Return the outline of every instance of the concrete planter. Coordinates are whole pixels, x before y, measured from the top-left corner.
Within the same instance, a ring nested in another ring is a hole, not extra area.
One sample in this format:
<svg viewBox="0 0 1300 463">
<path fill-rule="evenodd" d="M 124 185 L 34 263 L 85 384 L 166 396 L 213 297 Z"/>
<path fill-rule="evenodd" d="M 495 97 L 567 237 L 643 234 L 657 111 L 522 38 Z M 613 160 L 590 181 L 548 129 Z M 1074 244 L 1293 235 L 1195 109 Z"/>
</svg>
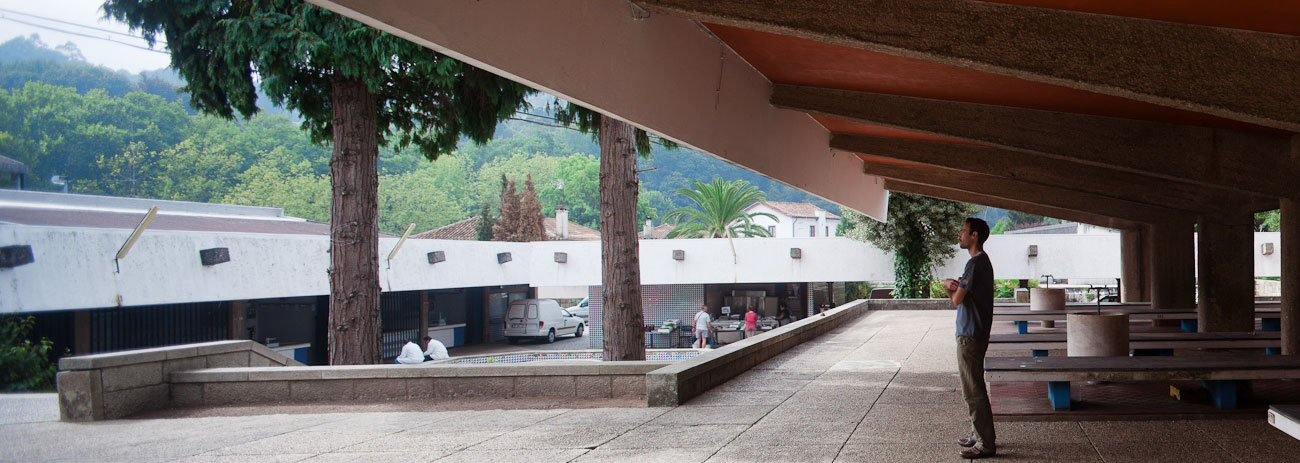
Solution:
<svg viewBox="0 0 1300 463">
<path fill-rule="evenodd" d="M 1067 355 L 1073 357 L 1100 356 L 1128 356 L 1129 350 L 1129 314 L 1105 312 L 1088 314 L 1067 314 Z"/>
<path fill-rule="evenodd" d="M 1058 310 L 1065 310 L 1066 293 L 1064 289 L 1050 288 L 1030 288 L 1030 311 Z M 1051 328 L 1055 327 L 1055 322 L 1050 320 L 1044 320 L 1040 322 L 1043 328 Z"/>
</svg>

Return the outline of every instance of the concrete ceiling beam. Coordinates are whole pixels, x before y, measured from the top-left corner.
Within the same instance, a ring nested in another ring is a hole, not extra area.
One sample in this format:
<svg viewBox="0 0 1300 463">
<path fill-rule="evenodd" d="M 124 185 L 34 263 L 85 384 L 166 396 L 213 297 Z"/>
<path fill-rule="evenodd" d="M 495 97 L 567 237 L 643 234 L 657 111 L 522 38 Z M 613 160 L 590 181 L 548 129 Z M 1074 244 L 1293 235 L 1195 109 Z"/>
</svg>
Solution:
<svg viewBox="0 0 1300 463">
<path fill-rule="evenodd" d="M 1111 95 L 1296 132 L 1300 127 L 1300 58 L 1300 37 L 1152 20 L 975 1 L 927 0 L 830 0 L 814 2 L 691 0 L 632 0 L 647 10 L 706 22 L 802 38 Z"/>
<path fill-rule="evenodd" d="M 1237 211 L 1249 204 L 1264 203 L 1267 199 L 1226 190 L 1208 188 L 1185 182 L 1164 180 L 1145 175 L 1052 158 L 1036 154 L 977 145 L 847 134 L 834 134 L 830 144 L 833 149 L 854 152 L 869 156 L 898 160 L 1022 181 L 1029 183 L 1063 188 L 1191 212 L 1216 212 Z M 1275 209 L 1277 200 L 1272 200 Z"/>
<path fill-rule="evenodd" d="M 1141 203 L 1059 188 L 1034 184 L 992 176 L 926 166 L 910 166 L 888 163 L 865 161 L 864 166 L 867 173 L 884 178 L 981 193 L 987 195 L 1059 208 L 1076 210 L 1136 222 L 1191 220 L 1196 215 L 1185 212 Z"/>
<path fill-rule="evenodd" d="M 1271 197 L 1282 197 L 1290 194 L 1294 180 L 1300 177 L 1300 163 L 1286 155 L 1290 149 L 1288 137 L 1210 128 L 1048 111 L 804 86 L 774 85 L 772 103 L 778 107 L 971 142 L 1104 168 Z"/>
<path fill-rule="evenodd" d="M 767 176 L 782 183 L 882 220 L 885 216 L 888 195 L 877 179 L 862 175 L 861 161 L 855 156 L 836 156 L 828 149 L 829 131 L 805 114 L 773 108 L 770 104 L 771 82 L 706 29 L 692 20 L 664 15 L 651 15 L 627 2 L 603 0 L 568 0 L 559 2 L 528 0 L 455 0 L 414 2 L 405 0 L 309 0 L 315 4 L 420 45 L 631 124 L 689 147 Z"/>
<path fill-rule="evenodd" d="M 1017 211 L 1053 218 L 1119 229 L 1133 229 L 1139 227 L 1138 223 L 1092 213 L 1060 208 L 1024 201 L 1013 200 L 979 193 L 887 178 L 884 182 L 885 188 L 891 191 L 925 196 L 940 199 L 962 202 L 984 206 Z"/>
</svg>

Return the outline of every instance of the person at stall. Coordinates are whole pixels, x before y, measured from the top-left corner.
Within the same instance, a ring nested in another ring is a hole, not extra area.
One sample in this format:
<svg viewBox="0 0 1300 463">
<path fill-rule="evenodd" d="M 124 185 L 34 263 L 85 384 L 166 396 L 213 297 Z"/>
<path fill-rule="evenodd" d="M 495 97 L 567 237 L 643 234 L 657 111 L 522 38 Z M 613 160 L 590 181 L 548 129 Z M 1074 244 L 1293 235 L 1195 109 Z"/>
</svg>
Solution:
<svg viewBox="0 0 1300 463">
<path fill-rule="evenodd" d="M 779 305 L 779 309 L 776 316 L 776 319 L 778 323 L 778 326 L 782 326 L 791 322 L 789 313 L 785 302 L 781 302 Z"/>
<path fill-rule="evenodd" d="M 693 344 L 693 348 L 704 348 L 707 344 L 711 330 L 711 326 L 712 318 L 708 312 L 708 308 L 706 304 L 694 317 L 694 322 L 695 340 Z"/>
<path fill-rule="evenodd" d="M 759 317 L 752 306 L 749 306 L 744 317 L 744 331 L 746 339 L 756 335 L 758 330 L 757 322 Z"/>
</svg>

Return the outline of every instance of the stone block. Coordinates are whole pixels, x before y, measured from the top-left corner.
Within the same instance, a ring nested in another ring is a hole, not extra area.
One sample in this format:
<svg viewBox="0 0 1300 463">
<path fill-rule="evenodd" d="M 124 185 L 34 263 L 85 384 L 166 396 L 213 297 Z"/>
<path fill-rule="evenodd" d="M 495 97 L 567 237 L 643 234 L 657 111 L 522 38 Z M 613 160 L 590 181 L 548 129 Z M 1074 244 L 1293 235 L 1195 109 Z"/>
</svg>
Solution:
<svg viewBox="0 0 1300 463">
<path fill-rule="evenodd" d="M 62 371 L 57 374 L 56 379 L 60 411 L 60 420 L 65 421 L 91 421 L 104 419 L 102 399 L 101 380 L 99 370 L 91 371 Z"/>
<path fill-rule="evenodd" d="M 289 381 L 258 381 L 256 382 L 231 382 L 209 383 L 204 384 L 203 396 L 205 405 L 241 404 L 262 403 L 288 401 L 290 397 Z"/>
<path fill-rule="evenodd" d="M 181 407 L 188 407 L 199 406 L 203 404 L 203 384 L 191 383 L 170 384 L 170 397 L 172 406 Z"/>
<path fill-rule="evenodd" d="M 573 376 L 520 376 L 515 379 L 515 396 L 520 397 L 574 397 L 575 391 L 575 380 Z"/>
<path fill-rule="evenodd" d="M 104 399 L 104 413 L 105 419 L 116 419 L 123 418 L 142 411 L 159 409 L 167 406 L 169 399 L 169 384 L 156 384 L 142 387 L 115 391 L 105 391 L 103 395 Z"/>
<path fill-rule="evenodd" d="M 61 358 L 59 362 L 59 370 L 81 370 L 105 368 L 148 362 L 162 361 L 166 359 L 166 348 L 154 348 L 120 352 Z"/>
<path fill-rule="evenodd" d="M 498 398 L 509 398 L 514 396 L 514 378 L 510 377 L 452 377 L 450 378 L 435 378 L 435 389 L 436 397 L 443 398 L 477 397 Z"/>
<path fill-rule="evenodd" d="M 647 376 L 639 375 L 620 375 L 612 377 L 612 394 L 614 398 L 634 398 L 645 397 L 647 393 Z"/>
<path fill-rule="evenodd" d="M 249 352 L 245 350 L 244 351 L 221 353 L 217 354 L 207 355 L 207 362 L 208 368 L 249 367 Z"/>
<path fill-rule="evenodd" d="M 351 400 L 356 398 L 355 380 L 303 380 L 299 381 L 290 381 L 290 399 L 296 401 L 328 401 Z"/>
<path fill-rule="evenodd" d="M 379 379 L 363 379 L 355 380 L 355 395 L 358 400 L 369 401 L 378 401 L 405 400 L 407 397 L 407 390 L 406 379 L 396 378 L 383 378 Z"/>
<path fill-rule="evenodd" d="M 210 369 L 183 371 L 178 371 L 171 374 L 168 380 L 172 383 L 184 383 L 231 382 L 240 382 L 249 380 L 249 374 L 246 369 L 226 368 L 224 369 Z"/>
<path fill-rule="evenodd" d="M 180 358 L 167 360 L 162 363 L 162 372 L 164 380 L 170 379 L 173 372 L 198 370 L 206 368 L 207 363 L 205 358 L 201 357 L 190 357 L 186 358 Z"/>
<path fill-rule="evenodd" d="M 387 377 L 386 369 L 393 368 L 401 368 L 401 366 L 393 365 L 345 365 L 341 366 L 312 367 L 321 372 L 321 378 L 327 379 L 378 378 Z M 407 367 L 410 368 L 419 368 L 417 367 Z"/>
<path fill-rule="evenodd" d="M 435 397 L 435 380 L 432 378 L 410 378 L 405 380 L 407 389 L 408 399 L 431 399 Z"/>
<path fill-rule="evenodd" d="M 163 383 L 162 361 L 126 365 L 101 369 L 103 390 L 106 392 L 124 390 Z"/>
<path fill-rule="evenodd" d="M 274 363 L 266 357 L 255 353 L 250 354 L 249 365 L 251 367 L 262 367 L 281 366 L 277 363 Z"/>
<path fill-rule="evenodd" d="M 246 369 L 248 376 L 248 380 L 255 381 L 282 380 L 292 381 L 305 380 L 338 379 L 340 378 L 328 378 L 324 375 L 328 367 L 260 367 Z"/>
<path fill-rule="evenodd" d="M 579 376 L 575 378 L 575 394 L 577 398 L 612 398 L 612 378 L 609 376 Z"/>
</svg>

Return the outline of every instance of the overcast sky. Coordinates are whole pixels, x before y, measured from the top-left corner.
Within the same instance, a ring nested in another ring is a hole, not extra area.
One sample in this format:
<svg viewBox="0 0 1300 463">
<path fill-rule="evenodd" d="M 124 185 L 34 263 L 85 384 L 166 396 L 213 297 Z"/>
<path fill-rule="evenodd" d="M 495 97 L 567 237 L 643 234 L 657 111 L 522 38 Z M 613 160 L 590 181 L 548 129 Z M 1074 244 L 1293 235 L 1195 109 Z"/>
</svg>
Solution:
<svg viewBox="0 0 1300 463">
<path fill-rule="evenodd" d="M 144 50 L 130 46 L 148 47 L 143 39 L 134 39 L 106 31 L 113 31 L 125 34 L 132 33 L 124 24 L 104 18 L 101 10 L 102 0 L 0 0 L 0 44 L 15 37 L 38 34 L 43 42 L 52 47 L 72 42 L 80 49 L 88 62 L 113 68 L 137 72 L 167 67 L 170 58 L 160 44 L 155 51 Z M 91 29 L 37 18 L 19 13 L 24 13 L 90 27 Z M 75 32 L 81 36 L 58 31 L 52 29 Z M 22 23 L 40 24 L 48 27 L 38 27 Z"/>
</svg>

